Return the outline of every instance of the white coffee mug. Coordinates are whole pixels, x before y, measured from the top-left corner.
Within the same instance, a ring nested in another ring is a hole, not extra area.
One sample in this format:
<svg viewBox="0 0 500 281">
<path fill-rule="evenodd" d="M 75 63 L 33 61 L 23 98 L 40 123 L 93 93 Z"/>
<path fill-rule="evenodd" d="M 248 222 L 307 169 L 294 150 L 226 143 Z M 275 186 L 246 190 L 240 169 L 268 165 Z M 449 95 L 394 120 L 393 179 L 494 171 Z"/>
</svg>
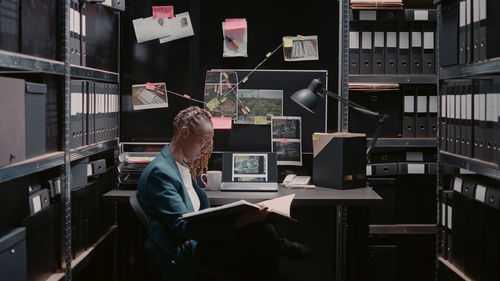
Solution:
<svg viewBox="0 0 500 281">
<path fill-rule="evenodd" d="M 219 190 L 221 185 L 222 177 L 222 172 L 220 171 L 207 171 L 207 173 L 201 175 L 201 180 L 204 184 L 208 190 Z"/>
</svg>

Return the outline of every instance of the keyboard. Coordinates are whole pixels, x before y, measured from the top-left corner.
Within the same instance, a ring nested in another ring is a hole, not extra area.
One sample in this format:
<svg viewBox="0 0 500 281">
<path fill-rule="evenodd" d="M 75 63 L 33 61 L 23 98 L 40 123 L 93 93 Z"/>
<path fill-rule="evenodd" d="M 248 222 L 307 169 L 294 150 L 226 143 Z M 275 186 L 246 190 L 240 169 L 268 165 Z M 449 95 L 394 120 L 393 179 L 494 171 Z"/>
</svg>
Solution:
<svg viewBox="0 0 500 281">
<path fill-rule="evenodd" d="M 164 100 L 147 90 L 142 89 L 135 95 L 146 104 L 158 104 L 165 103 L 165 100 Z"/>
<path fill-rule="evenodd" d="M 278 183 L 272 182 L 223 182 L 221 186 L 221 191 L 278 191 Z"/>
</svg>

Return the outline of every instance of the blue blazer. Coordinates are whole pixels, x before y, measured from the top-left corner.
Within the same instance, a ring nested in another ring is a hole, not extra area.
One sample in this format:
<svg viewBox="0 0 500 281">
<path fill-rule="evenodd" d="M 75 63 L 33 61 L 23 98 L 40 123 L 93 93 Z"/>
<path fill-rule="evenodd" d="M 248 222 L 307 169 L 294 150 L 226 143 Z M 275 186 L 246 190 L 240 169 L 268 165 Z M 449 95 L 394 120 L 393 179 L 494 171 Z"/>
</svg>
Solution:
<svg viewBox="0 0 500 281">
<path fill-rule="evenodd" d="M 194 211 L 193 207 L 174 158 L 171 150 L 167 144 L 161 152 L 144 170 L 139 180 L 137 196 L 140 203 L 148 216 L 148 236 L 154 245 L 160 265 L 167 280 L 193 280 L 199 263 L 196 254 L 199 241 L 228 240 L 232 239 L 234 232 L 232 222 L 225 222 L 205 224 L 198 223 L 194 225 L 184 220 L 177 219 L 184 214 Z M 208 197 L 193 179 L 193 186 L 200 200 L 200 210 L 210 207 Z"/>
</svg>

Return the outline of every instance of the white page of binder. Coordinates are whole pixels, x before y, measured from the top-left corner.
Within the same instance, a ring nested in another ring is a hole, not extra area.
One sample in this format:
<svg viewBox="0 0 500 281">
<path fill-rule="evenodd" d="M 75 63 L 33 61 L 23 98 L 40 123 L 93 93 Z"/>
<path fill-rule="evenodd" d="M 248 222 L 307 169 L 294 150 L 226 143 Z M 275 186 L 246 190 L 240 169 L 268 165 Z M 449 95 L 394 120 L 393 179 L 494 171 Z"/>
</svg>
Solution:
<svg viewBox="0 0 500 281">
<path fill-rule="evenodd" d="M 432 113 L 437 113 L 437 96 L 429 96 L 429 112 Z"/>
<path fill-rule="evenodd" d="M 414 10 L 414 20 L 417 21 L 428 21 L 428 11 L 426 10 Z"/>
<path fill-rule="evenodd" d="M 351 49 L 359 49 L 359 32 L 355 31 L 351 31 L 350 33 L 349 40 L 349 45 Z"/>
<path fill-rule="evenodd" d="M 374 47 L 384 47 L 384 32 L 374 32 Z"/>
<path fill-rule="evenodd" d="M 480 7 L 479 11 L 480 15 L 479 13 L 480 20 L 485 20 L 487 17 L 487 6 L 486 1 L 488 0 L 480 0 Z"/>
<path fill-rule="evenodd" d="M 409 47 L 409 32 L 400 32 L 399 35 L 400 35 L 399 42 L 399 48 L 402 49 L 408 49 Z"/>
<path fill-rule="evenodd" d="M 476 188 L 475 199 L 484 203 L 486 198 L 486 187 L 482 185 L 478 184 L 477 184 Z"/>
<path fill-rule="evenodd" d="M 414 96 L 405 96 L 404 99 L 404 112 L 407 113 L 413 113 L 414 111 Z"/>
<path fill-rule="evenodd" d="M 461 178 L 457 177 L 455 177 L 454 180 L 453 187 L 454 191 L 459 192 L 459 194 L 462 190 L 462 186 L 463 180 Z"/>
<path fill-rule="evenodd" d="M 472 96 L 471 94 L 467 94 L 466 97 L 467 108 L 466 111 L 466 118 L 467 120 L 471 120 L 472 116 Z"/>
<path fill-rule="evenodd" d="M 434 32 L 424 32 L 424 49 L 434 49 Z"/>
<path fill-rule="evenodd" d="M 425 164 L 407 164 L 407 170 L 408 174 L 425 174 Z"/>
<path fill-rule="evenodd" d="M 459 5 L 459 27 L 463 27 L 467 24 L 465 22 L 466 20 L 466 5 L 465 1 L 461 1 Z"/>
<path fill-rule="evenodd" d="M 427 96 L 418 96 L 417 99 L 417 112 L 420 113 L 427 113 Z"/>
<path fill-rule="evenodd" d="M 362 49 L 372 49 L 372 32 L 362 32 Z"/>
<path fill-rule="evenodd" d="M 392 48 L 396 48 L 397 46 L 397 33 L 395 32 L 386 32 L 387 38 L 387 44 L 386 42 L 387 47 Z"/>
</svg>

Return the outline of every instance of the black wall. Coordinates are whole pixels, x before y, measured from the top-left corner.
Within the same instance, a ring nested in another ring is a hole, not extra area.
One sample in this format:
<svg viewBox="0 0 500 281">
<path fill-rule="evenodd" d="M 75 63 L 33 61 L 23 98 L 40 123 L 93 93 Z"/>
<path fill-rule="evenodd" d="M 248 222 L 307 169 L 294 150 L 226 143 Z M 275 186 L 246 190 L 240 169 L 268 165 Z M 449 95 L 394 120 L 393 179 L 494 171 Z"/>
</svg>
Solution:
<svg viewBox="0 0 500 281">
<path fill-rule="evenodd" d="M 206 71 L 210 69 L 252 69 L 264 58 L 266 54 L 281 44 L 284 35 L 318 35 L 319 47 L 319 61 L 285 62 L 281 48 L 263 64 L 261 69 L 273 69 L 328 70 L 329 89 L 336 92 L 337 88 L 338 48 L 338 2 L 315 0 L 304 2 L 295 2 L 282 0 L 237 2 L 228 0 L 212 1 L 193 0 L 187 1 L 176 0 L 172 1 L 128 0 L 126 9 L 121 18 L 121 80 L 122 106 L 120 134 L 122 141 L 169 141 L 172 133 L 171 123 L 174 116 L 185 107 L 198 104 L 173 95 L 168 96 L 169 108 L 137 111 L 132 111 L 131 85 L 149 82 L 165 82 L 168 90 L 189 95 L 194 98 L 203 100 L 203 91 Z M 138 44 L 135 35 L 132 23 L 133 19 L 152 16 L 152 5 L 174 5 L 175 14 L 189 11 L 194 30 L 195 36 L 161 44 L 156 40 Z M 248 58 L 222 58 L 222 37 L 221 22 L 227 18 L 247 18 L 248 26 Z M 335 130 L 337 125 L 337 104 L 330 100 L 328 112 L 328 128 Z"/>
</svg>

